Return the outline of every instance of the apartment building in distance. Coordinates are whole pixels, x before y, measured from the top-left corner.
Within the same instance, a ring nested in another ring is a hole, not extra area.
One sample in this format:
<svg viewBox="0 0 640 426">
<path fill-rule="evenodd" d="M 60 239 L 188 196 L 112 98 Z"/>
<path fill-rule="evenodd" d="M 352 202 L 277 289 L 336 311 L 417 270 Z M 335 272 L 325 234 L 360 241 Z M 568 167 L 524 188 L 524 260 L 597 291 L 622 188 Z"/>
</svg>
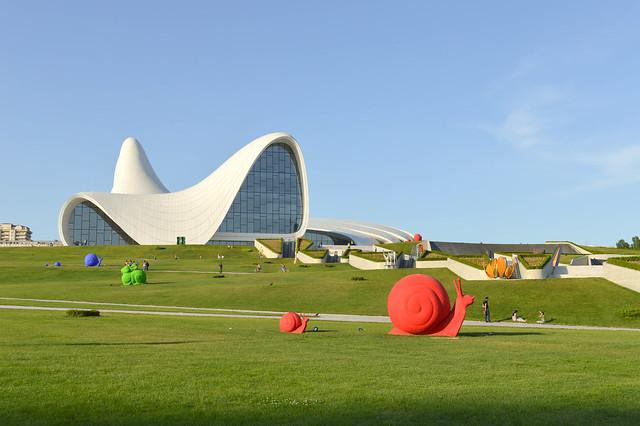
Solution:
<svg viewBox="0 0 640 426">
<path fill-rule="evenodd" d="M 31 241 L 32 232 L 28 226 L 22 225 L 16 225 L 9 223 L 2 223 L 0 226 L 0 241 Z"/>
</svg>

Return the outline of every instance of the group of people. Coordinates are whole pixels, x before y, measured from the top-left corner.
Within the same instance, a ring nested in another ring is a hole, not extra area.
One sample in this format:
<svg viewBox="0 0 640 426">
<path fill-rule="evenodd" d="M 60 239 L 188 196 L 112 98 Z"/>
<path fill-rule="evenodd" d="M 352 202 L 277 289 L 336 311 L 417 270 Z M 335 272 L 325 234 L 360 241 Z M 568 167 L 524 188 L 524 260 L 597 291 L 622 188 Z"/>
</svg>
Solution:
<svg viewBox="0 0 640 426">
<path fill-rule="evenodd" d="M 485 322 L 491 322 L 490 315 L 490 311 L 488 297 L 485 297 L 482 304 L 482 307 L 484 319 Z M 514 322 L 527 322 L 527 320 L 519 315 L 517 309 L 512 312 L 511 320 Z M 545 313 L 541 309 L 538 313 L 538 319 L 535 323 L 541 324 L 545 324 Z"/>
<path fill-rule="evenodd" d="M 132 267 L 136 267 L 134 269 L 138 269 L 138 265 L 136 261 L 131 259 L 128 259 L 124 261 L 124 265 Z M 142 264 L 142 268 L 140 268 L 144 271 L 148 271 L 149 269 L 149 262 L 145 259 Z"/>
<path fill-rule="evenodd" d="M 279 267 L 280 272 L 288 272 L 288 269 L 284 263 L 280 264 L 280 269 Z M 257 273 L 262 272 L 262 267 L 260 263 L 257 263 L 255 268 L 255 272 Z"/>
</svg>

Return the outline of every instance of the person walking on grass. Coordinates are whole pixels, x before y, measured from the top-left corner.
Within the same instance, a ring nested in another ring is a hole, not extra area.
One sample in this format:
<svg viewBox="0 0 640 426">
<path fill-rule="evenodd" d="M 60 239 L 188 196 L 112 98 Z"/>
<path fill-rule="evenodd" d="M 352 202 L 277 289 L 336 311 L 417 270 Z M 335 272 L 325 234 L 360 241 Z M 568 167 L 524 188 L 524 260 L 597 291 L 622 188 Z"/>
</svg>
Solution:
<svg viewBox="0 0 640 426">
<path fill-rule="evenodd" d="M 491 322 L 490 317 L 490 311 L 489 306 L 488 297 L 485 297 L 482 304 L 483 313 L 484 317 L 484 321 L 488 323 L 489 322 Z"/>
</svg>

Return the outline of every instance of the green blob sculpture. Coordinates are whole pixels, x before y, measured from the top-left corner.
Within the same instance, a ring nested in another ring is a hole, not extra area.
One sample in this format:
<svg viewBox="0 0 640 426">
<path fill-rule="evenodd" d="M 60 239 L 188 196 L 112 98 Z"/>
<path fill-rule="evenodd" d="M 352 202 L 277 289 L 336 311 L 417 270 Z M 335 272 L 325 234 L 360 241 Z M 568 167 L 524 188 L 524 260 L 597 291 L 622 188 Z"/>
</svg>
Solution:
<svg viewBox="0 0 640 426">
<path fill-rule="evenodd" d="M 133 283 L 137 285 L 138 284 L 146 284 L 147 280 L 146 272 L 140 269 L 135 269 L 131 274 Z"/>
<path fill-rule="evenodd" d="M 147 276 L 144 270 L 138 269 L 137 265 L 133 264 L 131 265 L 125 265 L 121 270 L 122 276 L 121 278 L 123 285 L 132 285 L 147 284 Z"/>
</svg>

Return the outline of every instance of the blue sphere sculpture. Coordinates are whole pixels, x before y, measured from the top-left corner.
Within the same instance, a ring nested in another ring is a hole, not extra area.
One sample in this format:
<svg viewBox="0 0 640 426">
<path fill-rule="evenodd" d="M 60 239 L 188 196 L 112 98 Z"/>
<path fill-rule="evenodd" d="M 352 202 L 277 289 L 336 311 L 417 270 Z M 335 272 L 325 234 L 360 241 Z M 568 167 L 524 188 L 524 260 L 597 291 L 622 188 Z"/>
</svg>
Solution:
<svg viewBox="0 0 640 426">
<path fill-rule="evenodd" d="M 94 267 L 99 265 L 100 261 L 99 257 L 96 254 L 90 253 L 85 256 L 85 260 L 84 260 L 86 268 L 87 267 Z"/>
<path fill-rule="evenodd" d="M 61 263 L 62 262 L 56 261 L 54 264 L 55 267 L 60 267 L 62 266 Z"/>
</svg>

